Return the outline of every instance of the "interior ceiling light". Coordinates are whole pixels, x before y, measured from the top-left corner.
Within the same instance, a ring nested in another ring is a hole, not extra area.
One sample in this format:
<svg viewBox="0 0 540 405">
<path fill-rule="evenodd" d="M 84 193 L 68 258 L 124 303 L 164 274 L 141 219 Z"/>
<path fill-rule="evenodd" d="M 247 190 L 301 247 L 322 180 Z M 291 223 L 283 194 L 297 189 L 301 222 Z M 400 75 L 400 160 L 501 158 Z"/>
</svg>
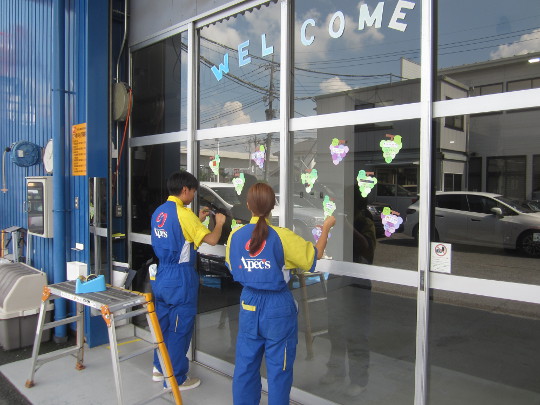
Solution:
<svg viewBox="0 0 540 405">
<path fill-rule="evenodd" d="M 536 63 L 540 62 L 540 57 L 535 57 L 537 58 L 532 58 L 527 61 L 530 63 Z"/>
</svg>

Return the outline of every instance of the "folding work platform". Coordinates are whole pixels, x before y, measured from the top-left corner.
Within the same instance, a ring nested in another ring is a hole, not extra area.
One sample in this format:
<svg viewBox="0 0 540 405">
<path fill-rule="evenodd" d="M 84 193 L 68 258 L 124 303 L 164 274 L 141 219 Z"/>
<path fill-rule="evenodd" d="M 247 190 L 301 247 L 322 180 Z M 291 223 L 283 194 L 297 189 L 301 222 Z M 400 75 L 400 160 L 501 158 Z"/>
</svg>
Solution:
<svg viewBox="0 0 540 405">
<path fill-rule="evenodd" d="M 74 355 L 77 359 L 75 369 L 80 370 L 85 368 L 83 364 L 84 338 L 84 306 L 100 310 L 103 318 L 107 325 L 118 404 L 123 405 L 123 393 L 120 369 L 120 362 L 148 352 L 157 348 L 159 360 L 163 369 L 167 388 L 157 395 L 136 403 L 142 405 L 172 392 L 176 404 L 181 405 L 182 401 L 178 385 L 171 364 L 151 298 L 151 294 L 143 294 L 114 287 L 107 286 L 106 291 L 79 294 L 75 293 L 76 280 L 45 286 L 43 290 L 42 299 L 32 356 L 32 366 L 29 378 L 25 384 L 28 389 L 34 386 L 34 374 L 42 364 L 69 355 Z M 115 322 L 142 314 L 146 314 L 154 343 L 133 353 L 120 357 L 116 337 Z M 73 322 L 77 322 L 77 336 L 75 346 L 42 355 L 39 355 L 42 331 Z M 45 323 L 45 316 L 48 301 L 61 298 L 76 302 L 76 316 L 57 321 Z M 123 314 L 115 315 L 115 311 L 126 310 Z M 134 306 L 144 306 L 137 310 L 131 310 Z"/>
</svg>

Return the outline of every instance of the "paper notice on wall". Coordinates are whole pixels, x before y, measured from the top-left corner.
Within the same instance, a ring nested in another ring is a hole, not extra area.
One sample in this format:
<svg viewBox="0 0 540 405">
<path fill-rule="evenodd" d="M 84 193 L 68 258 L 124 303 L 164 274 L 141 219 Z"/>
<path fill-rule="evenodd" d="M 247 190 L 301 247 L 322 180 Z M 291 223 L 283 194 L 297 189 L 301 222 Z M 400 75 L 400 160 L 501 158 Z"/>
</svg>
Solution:
<svg viewBox="0 0 540 405">
<path fill-rule="evenodd" d="M 435 242 L 431 242 L 431 271 L 450 274 L 451 272 L 451 244 Z"/>
<path fill-rule="evenodd" d="M 87 168 L 86 164 L 87 160 L 86 135 L 86 123 L 71 126 L 72 128 L 72 176 L 85 176 L 87 173 Z"/>
</svg>

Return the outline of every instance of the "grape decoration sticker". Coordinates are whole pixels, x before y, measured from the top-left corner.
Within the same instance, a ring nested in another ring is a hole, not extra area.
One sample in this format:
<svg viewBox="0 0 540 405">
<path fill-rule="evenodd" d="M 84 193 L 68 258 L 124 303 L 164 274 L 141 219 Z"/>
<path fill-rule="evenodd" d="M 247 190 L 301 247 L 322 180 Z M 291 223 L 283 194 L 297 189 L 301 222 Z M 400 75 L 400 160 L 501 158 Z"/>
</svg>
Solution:
<svg viewBox="0 0 540 405">
<path fill-rule="evenodd" d="M 210 219 L 208 215 L 202 223 L 207 229 L 209 226 L 209 221 Z"/>
<path fill-rule="evenodd" d="M 238 223 L 233 217 L 231 224 L 231 230 L 233 230 L 237 227 L 241 226 L 243 224 Z"/>
<path fill-rule="evenodd" d="M 252 153 L 251 155 L 251 159 L 256 163 L 258 167 L 262 169 L 264 167 L 264 163 L 266 158 L 265 146 L 264 145 L 260 145 L 259 150 Z"/>
<path fill-rule="evenodd" d="M 357 181 L 360 193 L 365 199 L 377 183 L 377 179 L 371 176 L 375 173 L 371 172 L 367 172 L 363 170 L 359 170 L 357 177 Z"/>
<path fill-rule="evenodd" d="M 244 173 L 240 173 L 239 176 L 240 177 L 237 177 L 232 180 L 232 184 L 234 185 L 236 193 L 239 195 L 240 195 L 243 189 L 245 182 L 245 178 Z"/>
<path fill-rule="evenodd" d="M 386 163 L 391 163 L 396 156 L 402 148 L 402 137 L 399 135 L 393 135 L 387 134 L 388 140 L 380 140 L 380 146 L 382 150 L 384 159 L 385 159 Z"/>
<path fill-rule="evenodd" d="M 306 171 L 306 172 L 301 174 L 301 181 L 302 183 L 305 187 L 307 193 L 310 193 L 314 185 L 314 184 L 318 177 L 318 173 L 316 169 L 311 169 Z"/>
<path fill-rule="evenodd" d="M 321 225 L 317 225 L 316 227 L 312 229 L 312 234 L 316 244 L 322 234 L 322 227 Z M 331 233 L 328 234 L 328 239 L 332 238 L 331 237 Z"/>
<path fill-rule="evenodd" d="M 383 227 L 384 225 L 385 237 L 389 237 L 398 230 L 400 226 L 403 222 L 403 219 L 399 216 L 399 212 L 393 211 L 388 207 L 384 207 L 381 216 Z"/>
<path fill-rule="evenodd" d="M 219 167 L 220 159 L 219 155 L 216 154 L 214 158 L 210 160 L 209 165 L 214 175 L 218 175 L 219 171 Z"/>
<path fill-rule="evenodd" d="M 328 217 L 332 215 L 336 208 L 336 206 L 335 202 L 331 201 L 330 197 L 326 194 L 323 201 L 323 206 L 324 216 L 325 220 Z"/>
<path fill-rule="evenodd" d="M 329 147 L 334 165 L 338 165 L 345 157 L 349 151 L 349 147 L 345 145 L 346 141 L 344 140 L 338 140 L 337 138 L 333 138 L 331 145 Z"/>
</svg>

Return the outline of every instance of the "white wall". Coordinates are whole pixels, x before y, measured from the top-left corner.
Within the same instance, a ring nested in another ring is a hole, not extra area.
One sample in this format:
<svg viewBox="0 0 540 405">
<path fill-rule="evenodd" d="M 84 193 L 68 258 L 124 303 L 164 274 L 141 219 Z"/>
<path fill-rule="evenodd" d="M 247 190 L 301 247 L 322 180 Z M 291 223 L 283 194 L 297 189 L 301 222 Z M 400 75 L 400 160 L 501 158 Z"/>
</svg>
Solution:
<svg viewBox="0 0 540 405">
<path fill-rule="evenodd" d="M 196 16 L 207 12 L 228 3 L 233 3 L 229 0 L 130 0 L 130 22 L 129 45 L 131 46 L 141 42 L 153 36 L 157 33 L 184 22 Z"/>
</svg>

